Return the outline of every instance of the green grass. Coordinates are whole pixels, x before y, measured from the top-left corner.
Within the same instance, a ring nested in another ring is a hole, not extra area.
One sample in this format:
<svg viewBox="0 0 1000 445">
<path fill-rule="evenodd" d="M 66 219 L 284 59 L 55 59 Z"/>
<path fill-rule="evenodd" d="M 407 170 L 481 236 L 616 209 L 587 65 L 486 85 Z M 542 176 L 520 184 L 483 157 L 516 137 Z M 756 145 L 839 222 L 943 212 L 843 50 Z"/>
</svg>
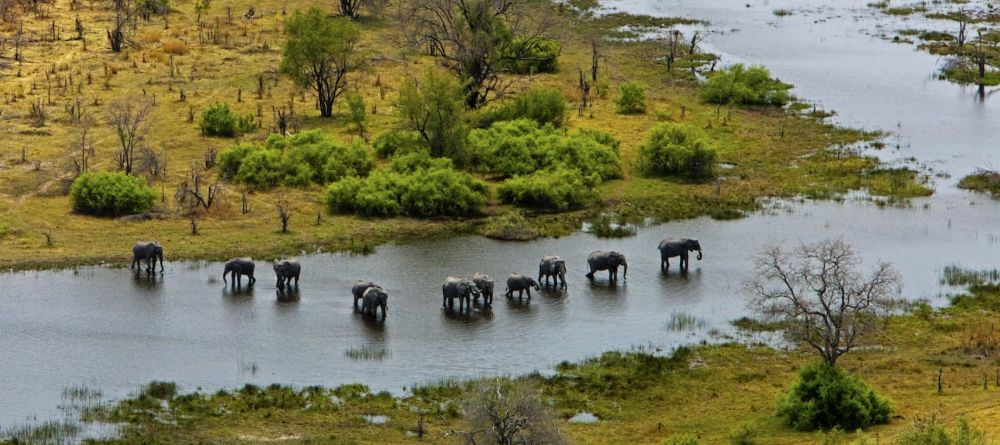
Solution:
<svg viewBox="0 0 1000 445">
<path fill-rule="evenodd" d="M 989 194 L 994 197 L 1000 196 L 1000 173 L 993 171 L 981 170 L 960 179 L 959 187 L 965 189 Z"/>
</svg>

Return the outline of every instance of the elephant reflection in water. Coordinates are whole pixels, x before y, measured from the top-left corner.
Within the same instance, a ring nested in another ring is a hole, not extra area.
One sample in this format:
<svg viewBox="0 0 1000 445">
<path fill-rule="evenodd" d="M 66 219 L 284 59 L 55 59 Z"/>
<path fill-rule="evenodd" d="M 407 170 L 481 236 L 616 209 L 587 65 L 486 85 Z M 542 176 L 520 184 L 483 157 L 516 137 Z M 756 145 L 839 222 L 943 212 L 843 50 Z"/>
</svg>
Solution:
<svg viewBox="0 0 1000 445">
<path fill-rule="evenodd" d="M 284 287 L 279 287 L 276 291 L 276 299 L 280 302 L 296 302 L 300 300 L 299 288 L 290 286 L 286 288 Z"/>
</svg>

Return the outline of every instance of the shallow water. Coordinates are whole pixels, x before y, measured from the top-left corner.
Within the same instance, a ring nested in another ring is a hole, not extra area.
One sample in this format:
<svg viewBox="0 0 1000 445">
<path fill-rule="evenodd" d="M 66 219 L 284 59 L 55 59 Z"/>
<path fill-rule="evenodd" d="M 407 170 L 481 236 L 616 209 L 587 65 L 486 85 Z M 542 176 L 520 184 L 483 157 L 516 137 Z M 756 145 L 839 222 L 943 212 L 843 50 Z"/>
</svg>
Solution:
<svg viewBox="0 0 1000 445">
<path fill-rule="evenodd" d="M 545 370 L 562 360 L 577 360 L 608 350 L 638 347 L 667 348 L 704 339 L 709 328 L 728 329 L 728 321 L 745 314 L 743 283 L 753 275 L 751 256 L 766 244 L 842 237 L 865 255 L 867 262 L 890 261 L 903 273 L 907 298 L 933 298 L 950 290 L 939 285 L 940 269 L 953 263 L 975 268 L 995 267 L 1000 233 L 1000 206 L 987 198 L 957 191 L 953 178 L 939 181 L 935 197 L 915 201 L 910 209 L 883 209 L 866 202 L 780 203 L 742 220 L 721 222 L 703 218 L 640 229 L 635 237 L 611 240 L 580 233 L 568 237 L 511 244 L 471 236 L 380 247 L 372 256 L 325 254 L 300 257 L 304 267 L 298 299 L 279 301 L 268 264 L 258 263 L 258 282 L 251 293 L 231 294 L 219 280 L 220 263 L 168 263 L 166 273 L 154 281 L 134 278 L 131 270 L 91 267 L 74 270 L 0 274 L 0 428 L 31 420 L 57 417 L 60 398 L 66 386 L 83 385 L 101 390 L 106 397 L 120 397 L 153 379 L 177 381 L 183 390 L 228 388 L 249 382 L 332 385 L 360 381 L 377 390 L 403 391 L 404 386 L 445 378 Z M 997 161 L 997 112 L 992 101 L 978 102 L 972 91 L 933 80 L 936 58 L 871 36 L 881 31 L 862 1 L 848 1 L 831 8 L 816 1 L 747 2 L 615 0 L 607 4 L 626 10 L 709 19 L 713 30 L 706 43 L 728 61 L 763 63 L 784 80 L 797 85 L 795 93 L 837 110 L 839 123 L 893 131 L 900 148 L 884 154 L 889 157 L 915 157 L 941 172 L 957 176 Z M 566 292 L 542 291 L 528 304 L 510 303 L 498 294 L 493 309 L 459 317 L 441 310 L 440 283 L 446 275 L 487 272 L 501 283 L 508 272 L 534 273 L 540 256 L 557 253 L 568 261 L 570 284 Z M 656 244 L 667 235 L 700 238 L 706 254 L 687 274 L 659 274 Z M 350 283 L 359 277 L 379 282 L 390 292 L 389 317 L 385 323 L 366 320 L 351 311 Z M 593 285 L 583 277 L 586 254 L 597 249 L 622 251 L 631 258 L 628 278 L 615 287 L 602 274 Z M 697 333 L 669 331 L 664 325 L 678 312 L 706 321 Z M 777 18 L 773 9 L 793 9 L 793 16 Z M 914 26 L 887 19 L 888 26 Z"/>
</svg>

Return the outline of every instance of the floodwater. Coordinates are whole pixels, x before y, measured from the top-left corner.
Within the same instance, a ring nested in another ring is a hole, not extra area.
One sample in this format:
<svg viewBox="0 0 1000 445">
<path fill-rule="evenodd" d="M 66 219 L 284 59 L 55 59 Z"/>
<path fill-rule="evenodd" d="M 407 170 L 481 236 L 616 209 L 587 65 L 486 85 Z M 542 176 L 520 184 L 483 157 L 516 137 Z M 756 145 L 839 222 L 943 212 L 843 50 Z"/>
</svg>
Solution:
<svg viewBox="0 0 1000 445">
<path fill-rule="evenodd" d="M 841 2 L 831 7 L 814 0 L 781 2 L 685 1 L 607 1 L 607 5 L 627 11 L 699 18 L 711 21 L 706 45 L 729 61 L 763 63 L 784 80 L 796 85 L 795 93 L 837 111 L 840 124 L 892 131 L 887 158 L 914 158 L 947 177 L 937 180 L 935 197 L 913 201 L 911 208 L 881 208 L 862 199 L 843 202 L 775 202 L 764 211 L 736 221 L 697 219 L 641 228 L 633 238 L 599 239 L 587 233 L 526 243 L 499 242 L 473 236 L 382 246 L 373 255 L 319 254 L 301 256 L 303 272 L 297 298 L 279 298 L 268 263 L 258 262 L 258 283 L 248 292 L 233 293 L 220 282 L 221 263 L 168 263 L 166 273 L 151 280 L 126 269 L 87 267 L 72 271 L 37 271 L 0 274 L 0 427 L 54 417 L 65 386 L 82 386 L 101 390 L 106 397 L 120 397 L 153 379 L 177 381 L 184 390 L 211 390 L 244 384 L 334 385 L 359 381 L 377 390 L 404 391 L 407 386 L 445 378 L 545 371 L 562 360 L 579 360 L 611 349 L 668 348 L 705 339 L 712 328 L 731 333 L 727 322 L 745 314 L 744 282 L 753 276 L 752 257 L 765 245 L 841 237 L 864 254 L 867 264 L 890 260 L 903 274 L 905 296 L 944 303 L 940 274 L 945 265 L 995 268 L 1000 237 L 1000 207 L 988 198 L 955 190 L 955 178 L 998 160 L 993 144 L 1000 137 L 995 104 L 976 100 L 975 92 L 932 79 L 938 59 L 873 36 L 884 32 L 862 1 Z M 440 284 L 446 275 L 471 275 L 480 270 L 495 277 L 499 287 L 493 309 L 459 315 L 442 310 Z M 569 265 L 569 287 L 565 291 L 542 290 L 528 303 L 507 302 L 502 296 L 504 276 L 511 272 L 534 274 L 541 255 L 560 254 Z M 686 275 L 659 273 L 657 242 L 668 235 L 699 238 L 706 254 Z M 388 320 L 373 322 L 353 313 L 349 286 L 355 278 L 380 282 L 390 294 Z M 591 250 L 622 250 L 631 260 L 627 278 L 612 287 L 602 273 L 593 284 L 583 277 L 586 257 Z M 684 313 L 704 321 L 695 333 L 666 330 L 672 315 Z M 890 17 L 881 26 L 915 26 Z M 775 17 L 773 9 L 792 9 L 792 16 Z"/>
</svg>

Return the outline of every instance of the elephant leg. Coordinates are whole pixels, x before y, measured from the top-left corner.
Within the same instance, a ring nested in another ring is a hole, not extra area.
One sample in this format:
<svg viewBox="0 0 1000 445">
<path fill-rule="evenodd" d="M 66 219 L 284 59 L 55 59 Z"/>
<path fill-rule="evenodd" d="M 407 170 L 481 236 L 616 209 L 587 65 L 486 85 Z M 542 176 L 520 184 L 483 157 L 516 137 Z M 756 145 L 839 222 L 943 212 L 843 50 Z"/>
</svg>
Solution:
<svg viewBox="0 0 1000 445">
<path fill-rule="evenodd" d="M 254 276 L 253 275 L 249 275 L 250 282 L 248 283 L 251 285 L 255 284 L 256 280 Z"/>
<path fill-rule="evenodd" d="M 531 295 L 530 288 L 528 289 L 526 289 L 527 294 L 528 298 L 529 302 L 530 301 L 532 297 Z"/>
<path fill-rule="evenodd" d="M 594 271 L 592 268 L 591 271 L 586 274 L 586 277 L 592 279 L 594 278 Z"/>
</svg>

